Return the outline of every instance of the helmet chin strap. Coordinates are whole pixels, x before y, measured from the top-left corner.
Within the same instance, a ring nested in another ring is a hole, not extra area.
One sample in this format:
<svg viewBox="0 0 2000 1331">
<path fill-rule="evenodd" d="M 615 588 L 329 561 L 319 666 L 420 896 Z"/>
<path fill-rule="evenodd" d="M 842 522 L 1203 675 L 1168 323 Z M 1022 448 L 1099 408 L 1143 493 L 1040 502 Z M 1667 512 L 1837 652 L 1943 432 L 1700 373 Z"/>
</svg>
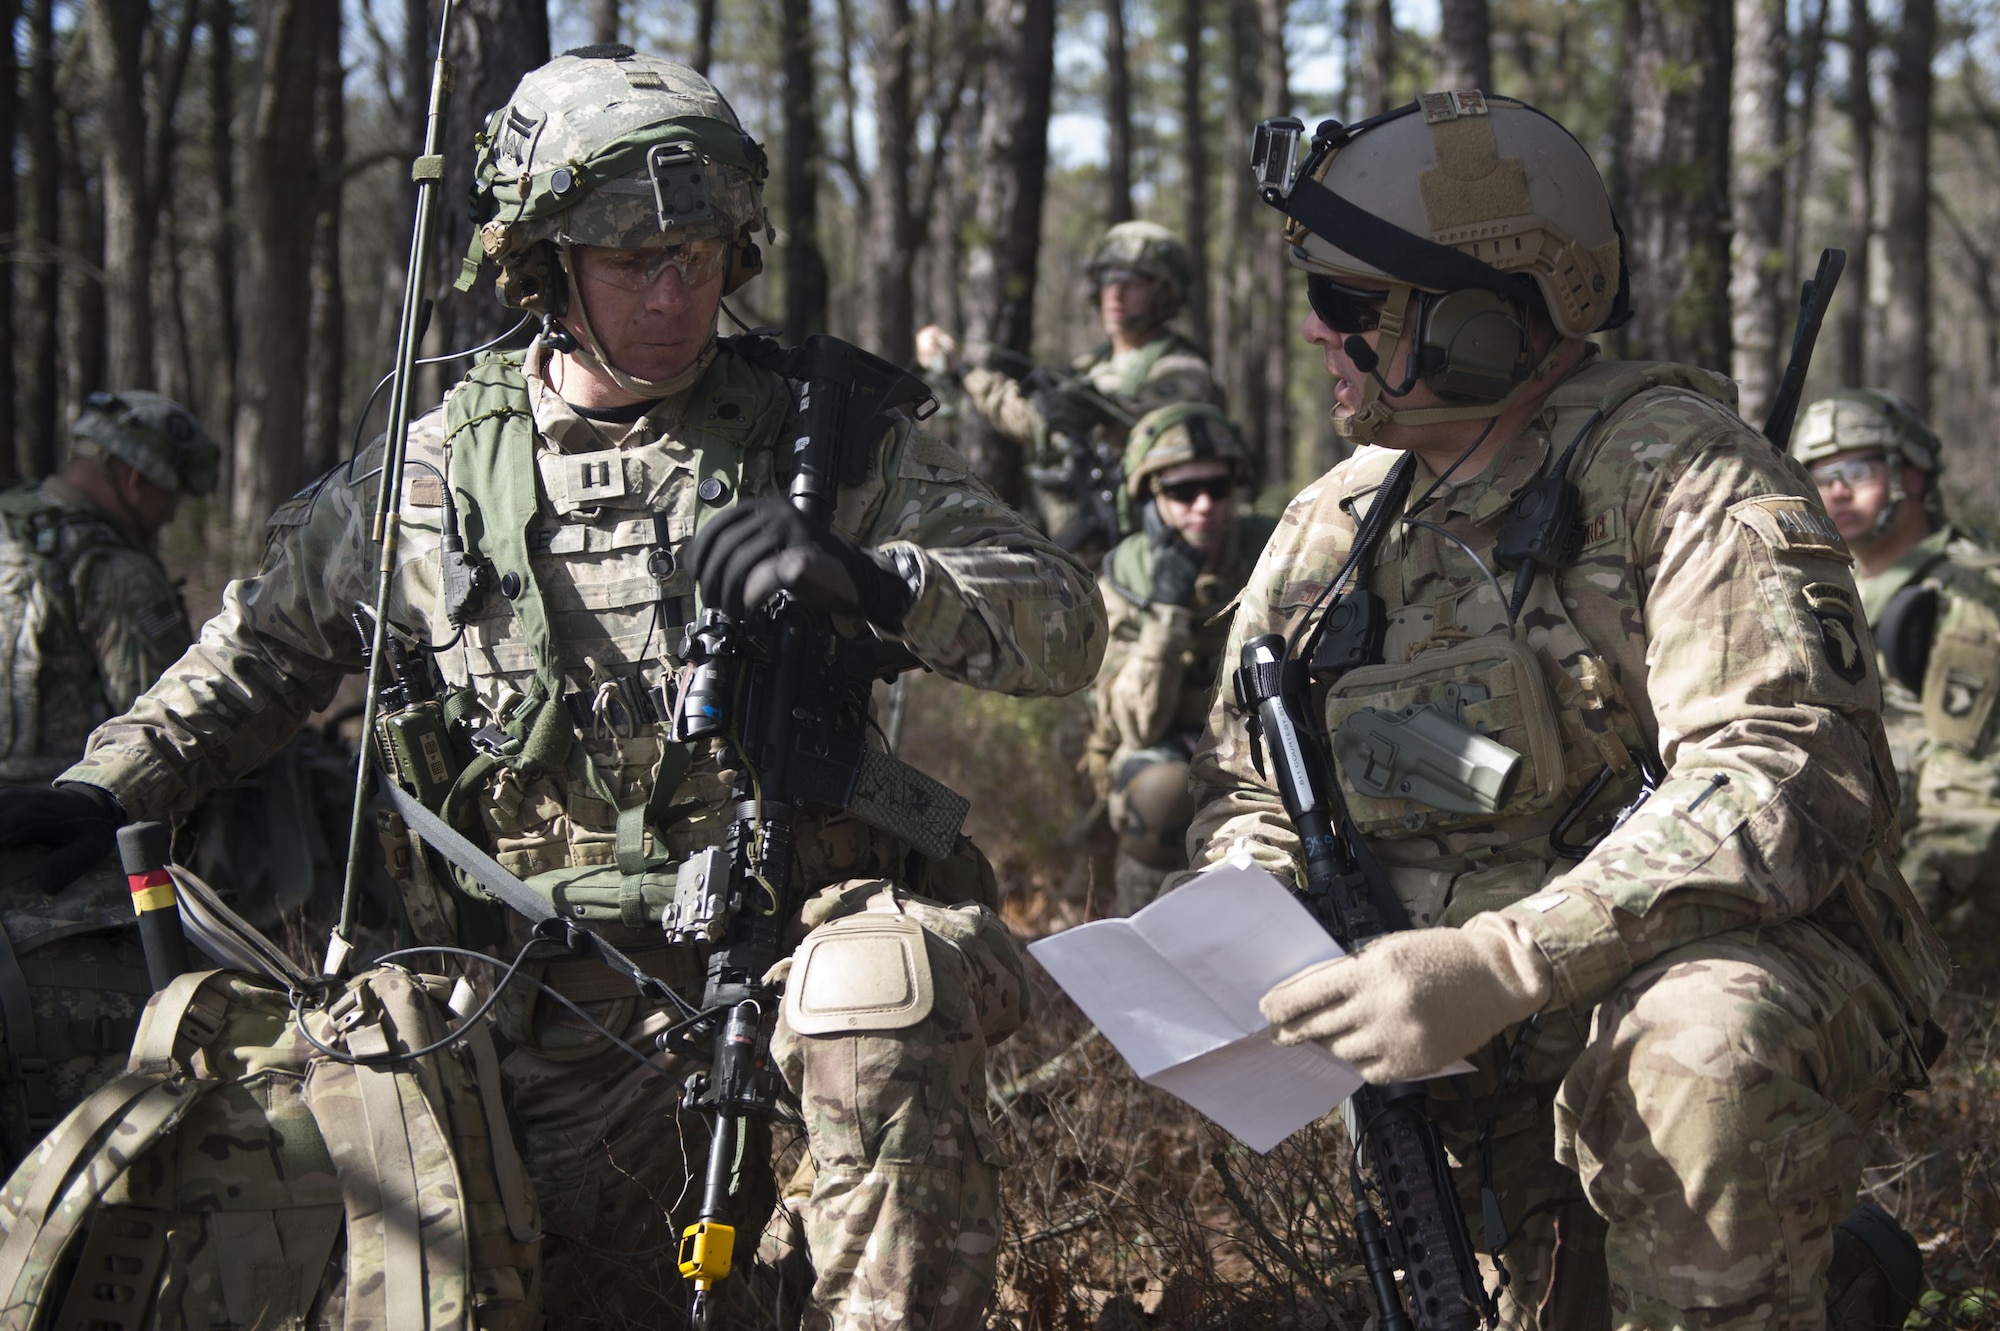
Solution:
<svg viewBox="0 0 2000 1331">
<path fill-rule="evenodd" d="M 566 353 L 587 370 L 602 374 L 624 391 L 640 399 L 654 399 L 675 396 L 690 389 L 707 370 L 717 354 L 716 330 L 712 324 L 702 350 L 690 365 L 678 374 L 663 380 L 645 379 L 617 368 L 601 350 L 601 341 L 590 322 L 586 302 L 582 299 L 571 258 L 571 246 L 566 243 L 559 247 L 562 264 L 569 277 L 571 295 L 570 310 L 575 315 L 577 336 L 575 349 Z"/>
</svg>

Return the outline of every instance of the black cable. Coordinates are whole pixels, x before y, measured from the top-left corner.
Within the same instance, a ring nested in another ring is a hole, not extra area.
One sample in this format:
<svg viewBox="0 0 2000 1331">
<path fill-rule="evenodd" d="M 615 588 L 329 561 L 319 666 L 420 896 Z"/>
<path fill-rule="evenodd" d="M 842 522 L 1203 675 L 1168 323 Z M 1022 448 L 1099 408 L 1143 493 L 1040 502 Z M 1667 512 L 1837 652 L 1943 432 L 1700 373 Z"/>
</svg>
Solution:
<svg viewBox="0 0 2000 1331">
<path fill-rule="evenodd" d="M 529 322 L 533 315 L 524 314 L 517 323 L 496 337 L 475 347 L 415 360 L 412 366 L 426 366 L 477 355 L 498 345 L 520 332 Z M 348 483 L 352 485 L 351 464 L 360 452 L 360 439 L 368 416 L 383 390 L 394 378 L 394 370 L 382 378 L 371 392 L 357 418 L 350 446 L 350 455 L 347 461 L 350 469 Z"/>
<path fill-rule="evenodd" d="M 517 975 L 529 952 L 540 940 L 535 938 L 522 948 L 487 998 L 457 1025 L 436 1041 L 412 1051 L 393 1051 L 373 1056 L 359 1056 L 345 1053 L 319 1041 L 307 1028 L 303 1019 L 306 993 L 293 990 L 290 999 L 294 1022 L 299 1034 L 319 1052 L 335 1062 L 352 1066 L 373 1066 L 417 1060 L 449 1047 L 462 1039 L 473 1024 L 482 1019 L 498 1000 L 508 983 Z M 393 957 L 427 949 L 406 949 L 377 959 L 378 963 L 386 963 Z"/>
</svg>

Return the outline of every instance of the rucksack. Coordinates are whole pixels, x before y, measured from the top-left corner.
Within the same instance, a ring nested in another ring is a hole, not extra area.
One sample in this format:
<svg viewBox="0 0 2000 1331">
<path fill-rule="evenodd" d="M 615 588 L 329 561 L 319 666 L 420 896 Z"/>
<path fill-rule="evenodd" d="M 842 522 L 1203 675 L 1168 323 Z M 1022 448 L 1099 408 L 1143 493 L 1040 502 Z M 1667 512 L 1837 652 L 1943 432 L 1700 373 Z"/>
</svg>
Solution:
<svg viewBox="0 0 2000 1331">
<path fill-rule="evenodd" d="M 455 1328 L 532 1331 L 542 1325 L 540 1246 L 535 1198 L 504 1115 L 497 1054 L 485 1023 L 475 1023 L 450 1047 L 415 1059 L 354 1063 L 424 1048 L 446 1036 L 470 992 L 441 977 L 384 966 L 357 975 L 329 1004 L 297 1008 L 285 985 L 249 972 L 218 970 L 183 974 L 147 1004 L 126 1070 L 69 1114 L 0 1189 L 0 1289 L 7 1327 L 30 1331 L 137 1331 L 140 1327 Z"/>
</svg>

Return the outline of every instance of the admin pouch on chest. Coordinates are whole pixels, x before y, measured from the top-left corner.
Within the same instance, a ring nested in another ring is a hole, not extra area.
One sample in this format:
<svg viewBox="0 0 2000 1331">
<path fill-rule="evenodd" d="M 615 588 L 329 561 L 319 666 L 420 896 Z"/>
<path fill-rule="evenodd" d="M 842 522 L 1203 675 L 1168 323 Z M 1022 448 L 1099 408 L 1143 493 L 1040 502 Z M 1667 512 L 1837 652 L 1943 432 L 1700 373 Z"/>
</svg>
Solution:
<svg viewBox="0 0 2000 1331">
<path fill-rule="evenodd" d="M 452 1014 L 472 1001 L 444 979 L 384 967 L 358 975 L 334 1001 L 302 1018 L 329 1055 L 302 1036 L 288 993 L 265 978 L 234 971 L 192 972 L 178 978 L 147 1005 L 127 1069 L 72 1111 L 0 1189 L 0 1290 L 5 1290 L 6 1326 L 31 1331 L 134 1331 L 143 1326 L 231 1328 L 495 1328 L 530 1331 L 543 1325 L 537 1205 L 502 1109 L 498 1059 L 487 1027 L 476 1023 L 456 1047 L 412 1059 L 399 1057 L 446 1036 Z"/>
<path fill-rule="evenodd" d="M 109 717 L 95 656 L 79 634 L 69 567 L 80 553 L 95 546 L 124 544 L 102 523 L 61 509 L 40 498 L 31 487 L 0 491 L 0 645 L 0 689 L 7 701 L 0 708 L 0 782 L 46 782 L 75 762 L 91 729 Z"/>
</svg>

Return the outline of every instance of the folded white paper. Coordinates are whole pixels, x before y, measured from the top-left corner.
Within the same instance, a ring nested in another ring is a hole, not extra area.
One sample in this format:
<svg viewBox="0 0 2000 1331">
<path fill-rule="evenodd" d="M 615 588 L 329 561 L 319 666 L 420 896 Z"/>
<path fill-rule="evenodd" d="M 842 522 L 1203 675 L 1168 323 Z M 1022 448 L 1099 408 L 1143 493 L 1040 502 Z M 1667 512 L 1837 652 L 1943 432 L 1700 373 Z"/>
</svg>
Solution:
<svg viewBox="0 0 2000 1331">
<path fill-rule="evenodd" d="M 1262 1154 L 1338 1106 L 1363 1081 L 1350 1065 L 1315 1044 L 1278 1046 L 1257 1002 L 1273 984 L 1313 964 L 1344 953 L 1293 894 L 1268 872 L 1243 859 L 1216 866 L 1130 917 L 1092 922 L 1034 942 L 1028 949 L 1113 1044 L 1141 1078 L 1176 1095 Z"/>
</svg>

